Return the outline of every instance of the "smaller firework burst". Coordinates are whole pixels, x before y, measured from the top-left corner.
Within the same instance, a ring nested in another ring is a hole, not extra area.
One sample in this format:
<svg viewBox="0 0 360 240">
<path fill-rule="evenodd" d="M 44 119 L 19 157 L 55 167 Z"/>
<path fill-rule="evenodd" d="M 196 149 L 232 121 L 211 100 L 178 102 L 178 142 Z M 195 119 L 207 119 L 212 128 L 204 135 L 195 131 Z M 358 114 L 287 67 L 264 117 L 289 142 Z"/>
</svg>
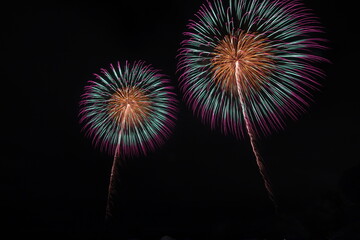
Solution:
<svg viewBox="0 0 360 240">
<path fill-rule="evenodd" d="M 109 186 L 108 201 L 106 215 L 108 217 L 112 215 L 114 188 L 114 180 L 120 157 L 129 156 L 143 155 L 161 145 L 169 136 L 174 125 L 176 106 L 175 96 L 167 78 L 152 67 L 140 61 L 129 65 L 128 61 L 123 67 L 118 62 L 117 67 L 110 65 L 111 72 L 101 68 L 101 75 L 95 73 L 96 81 L 89 81 L 81 100 L 80 121 L 84 125 L 83 129 L 89 137 L 93 139 L 94 145 L 99 147 L 114 156 Z"/>
<path fill-rule="evenodd" d="M 113 155 L 119 151 L 125 156 L 144 154 L 162 144 L 169 135 L 174 124 L 176 104 L 175 96 L 167 78 L 157 70 L 143 62 L 136 62 L 133 64 L 126 63 L 122 68 L 119 62 L 116 68 L 110 65 L 111 71 L 101 69 L 102 75 L 94 74 L 97 81 L 89 81 L 89 85 L 85 87 L 85 93 L 82 97 L 80 114 L 81 118 L 80 122 L 84 124 L 83 130 L 85 130 L 87 135 L 93 139 L 93 143 L 97 146 Z"/>
</svg>

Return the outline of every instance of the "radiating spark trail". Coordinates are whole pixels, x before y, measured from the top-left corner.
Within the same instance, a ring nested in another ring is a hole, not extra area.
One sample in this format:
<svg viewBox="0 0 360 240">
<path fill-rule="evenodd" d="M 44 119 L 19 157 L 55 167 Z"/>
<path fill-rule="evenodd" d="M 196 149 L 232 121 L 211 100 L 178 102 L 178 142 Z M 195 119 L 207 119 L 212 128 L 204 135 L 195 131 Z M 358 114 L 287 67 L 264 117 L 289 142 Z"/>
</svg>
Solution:
<svg viewBox="0 0 360 240">
<path fill-rule="evenodd" d="M 239 61 L 235 61 L 235 74 L 237 89 L 242 110 L 242 113 L 244 117 L 245 124 L 252 148 L 253 152 L 254 153 L 259 170 L 264 182 L 267 191 L 270 199 L 277 208 L 277 203 L 276 203 L 270 180 L 269 179 L 263 160 L 257 148 L 256 136 L 252 128 L 251 123 L 247 114 L 246 105 L 244 102 L 244 97 L 242 91 L 243 91 L 241 86 L 240 75 L 241 70 L 240 69 L 240 65 Z"/>
</svg>

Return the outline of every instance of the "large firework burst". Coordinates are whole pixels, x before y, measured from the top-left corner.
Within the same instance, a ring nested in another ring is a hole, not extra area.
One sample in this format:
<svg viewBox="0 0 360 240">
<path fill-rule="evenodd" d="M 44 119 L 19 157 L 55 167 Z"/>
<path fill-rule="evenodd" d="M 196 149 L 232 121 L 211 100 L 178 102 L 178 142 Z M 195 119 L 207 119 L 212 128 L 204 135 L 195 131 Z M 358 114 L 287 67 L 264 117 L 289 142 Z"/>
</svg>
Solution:
<svg viewBox="0 0 360 240">
<path fill-rule="evenodd" d="M 128 62 L 122 67 L 119 62 L 116 67 L 110 65 L 110 72 L 105 69 L 101 69 L 101 75 L 95 73 L 96 81 L 88 81 L 89 85 L 85 87 L 85 92 L 82 96 L 80 115 L 81 117 L 80 122 L 84 124 L 83 128 L 88 136 L 93 139 L 94 144 L 114 156 L 114 158 L 109 187 L 109 193 L 107 211 L 107 216 L 111 215 L 111 211 L 110 207 L 113 189 L 114 174 L 116 174 L 116 169 L 119 160 L 119 156 L 133 156 L 146 153 L 163 144 L 166 139 L 169 135 L 174 124 L 176 107 L 176 103 L 175 96 L 167 78 L 152 67 L 140 61 L 130 64 Z"/>
<path fill-rule="evenodd" d="M 257 150 L 256 139 L 260 136 L 269 134 L 284 127 L 286 118 L 297 119 L 307 108 L 312 98 L 311 92 L 318 89 L 319 85 L 316 80 L 323 76 L 323 72 L 315 65 L 326 60 L 319 54 L 323 48 L 322 28 L 313 13 L 297 0 L 214 0 L 202 5 L 195 17 L 188 25 L 187 39 L 183 41 L 179 56 L 178 70 L 182 73 L 180 77 L 180 83 L 185 99 L 195 113 L 200 116 L 202 120 L 213 128 L 218 127 L 225 133 L 231 133 L 240 138 L 246 132 L 249 136 L 256 160 L 268 191 L 273 201 L 273 195 L 270 183 L 267 177 L 263 162 Z"/>
</svg>

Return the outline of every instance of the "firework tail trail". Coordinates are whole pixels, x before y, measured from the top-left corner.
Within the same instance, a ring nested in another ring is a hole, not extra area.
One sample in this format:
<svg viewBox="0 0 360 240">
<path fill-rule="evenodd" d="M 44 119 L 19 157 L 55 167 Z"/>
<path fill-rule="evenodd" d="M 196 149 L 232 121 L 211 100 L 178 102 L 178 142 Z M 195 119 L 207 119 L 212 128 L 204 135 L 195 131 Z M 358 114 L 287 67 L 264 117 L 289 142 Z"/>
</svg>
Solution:
<svg viewBox="0 0 360 240">
<path fill-rule="evenodd" d="M 125 109 L 124 116 L 121 122 L 119 136 L 118 135 L 118 140 L 115 152 L 112 166 L 111 170 L 110 181 L 108 189 L 108 193 L 106 210 L 106 214 L 105 219 L 108 220 L 112 215 L 112 211 L 114 204 L 112 198 L 116 191 L 114 182 L 116 178 L 116 176 L 118 172 L 118 165 L 121 163 L 120 158 L 120 142 L 122 135 L 123 130 L 125 126 L 125 121 L 129 107 L 129 103 Z"/>
<path fill-rule="evenodd" d="M 262 158 L 257 148 L 257 145 L 256 136 L 250 122 L 249 118 L 247 114 L 246 106 L 243 95 L 240 82 L 240 71 L 239 61 L 235 61 L 235 75 L 237 87 L 237 91 L 239 96 L 240 102 L 241 107 L 244 119 L 247 132 L 249 136 L 252 149 L 255 156 L 257 165 L 264 182 L 265 187 L 268 193 L 268 195 L 270 199 L 273 203 L 276 209 L 277 209 L 277 203 L 276 203 L 271 184 Z"/>
</svg>

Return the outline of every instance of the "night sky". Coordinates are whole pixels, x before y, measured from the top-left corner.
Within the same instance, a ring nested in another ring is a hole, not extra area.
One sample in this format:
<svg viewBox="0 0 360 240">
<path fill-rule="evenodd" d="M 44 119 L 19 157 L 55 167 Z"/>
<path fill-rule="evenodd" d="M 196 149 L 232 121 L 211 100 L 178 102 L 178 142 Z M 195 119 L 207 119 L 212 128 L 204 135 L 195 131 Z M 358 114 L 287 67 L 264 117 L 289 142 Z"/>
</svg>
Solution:
<svg viewBox="0 0 360 240">
<path fill-rule="evenodd" d="M 174 133 L 164 146 L 145 157 L 127 159 L 120 171 L 119 197 L 113 220 L 104 225 L 107 191 L 112 157 L 94 148 L 81 131 L 78 117 L 80 96 L 87 81 L 93 79 L 93 74 L 117 61 L 144 60 L 168 75 L 177 89 L 176 56 L 187 24 L 203 1 L 197 0 L 157 1 L 144 1 L 76 3 L 44 3 L 40 5 L 16 3 L 2 7 L 1 39 L 3 67 L 1 85 L 2 147 L 0 165 L 1 234 L 36 236 L 56 236 L 103 239 L 109 237 L 120 239 L 160 239 L 166 235 L 176 239 L 327 239 L 354 239 L 360 236 L 360 165 L 358 153 L 360 146 L 359 136 L 360 104 L 358 92 L 359 33 L 350 18 L 356 15 L 351 11 L 355 6 L 348 1 L 306 0 L 306 5 L 313 9 L 325 27 L 330 48 L 326 56 L 333 62 L 324 66 L 327 76 L 322 82 L 322 91 L 317 93 L 309 111 L 296 122 L 288 122 L 286 129 L 260 141 L 261 153 L 267 165 L 279 207 L 277 213 L 267 195 L 248 140 L 238 140 L 231 136 L 226 136 L 204 125 L 181 101 Z"/>
</svg>

